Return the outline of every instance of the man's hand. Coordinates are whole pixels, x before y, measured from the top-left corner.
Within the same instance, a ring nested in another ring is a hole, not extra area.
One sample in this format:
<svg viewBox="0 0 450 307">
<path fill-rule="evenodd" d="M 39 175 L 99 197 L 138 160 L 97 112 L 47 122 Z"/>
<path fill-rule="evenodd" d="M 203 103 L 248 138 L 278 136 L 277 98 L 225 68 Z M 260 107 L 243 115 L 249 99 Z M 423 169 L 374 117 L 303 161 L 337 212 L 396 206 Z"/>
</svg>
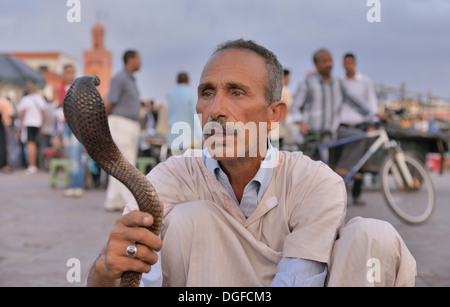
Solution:
<svg viewBox="0 0 450 307">
<path fill-rule="evenodd" d="M 90 271 L 88 281 L 88 286 L 109 286 L 118 285 L 122 274 L 127 271 L 133 271 L 141 273 L 147 273 L 151 271 L 151 266 L 157 262 L 158 257 L 155 251 L 159 251 L 162 246 L 162 242 L 160 238 L 144 227 L 150 227 L 153 223 L 153 216 L 139 211 L 135 211 L 123 216 L 116 221 L 116 225 L 111 232 L 107 246 L 94 264 Z M 126 253 L 127 246 L 138 241 L 136 258 L 129 257 Z"/>
<path fill-rule="evenodd" d="M 388 113 L 390 112 L 386 112 L 382 113 L 379 113 L 375 115 L 381 120 L 379 121 L 385 122 L 390 121 L 392 118 L 391 114 Z"/>
</svg>

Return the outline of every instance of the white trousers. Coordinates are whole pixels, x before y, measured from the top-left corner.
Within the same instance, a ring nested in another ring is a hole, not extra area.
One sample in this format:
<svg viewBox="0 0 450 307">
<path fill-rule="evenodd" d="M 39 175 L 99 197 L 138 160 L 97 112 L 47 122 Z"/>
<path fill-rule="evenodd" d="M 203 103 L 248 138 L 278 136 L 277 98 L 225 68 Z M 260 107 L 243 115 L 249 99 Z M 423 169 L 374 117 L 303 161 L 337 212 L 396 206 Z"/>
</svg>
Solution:
<svg viewBox="0 0 450 307">
<path fill-rule="evenodd" d="M 125 157 L 131 164 L 135 165 L 137 159 L 139 142 L 140 126 L 138 122 L 120 116 L 110 115 L 108 118 L 109 125 L 112 137 L 119 149 Z M 107 210 L 116 210 L 124 207 L 133 197 L 130 191 L 120 182 L 111 176 L 109 176 L 108 187 L 107 186 L 106 198 L 104 205 Z"/>
<path fill-rule="evenodd" d="M 162 233 L 163 243 L 161 254 L 163 277 L 163 286 L 269 286 L 274 276 L 281 255 L 260 242 L 240 228 L 230 224 L 228 218 L 224 218 L 225 211 L 221 211 L 204 200 L 176 205 L 166 217 Z M 387 222 L 371 219 L 355 218 L 339 231 L 339 237 L 334 246 L 326 286 L 415 286 L 416 263 L 397 231 Z"/>
</svg>

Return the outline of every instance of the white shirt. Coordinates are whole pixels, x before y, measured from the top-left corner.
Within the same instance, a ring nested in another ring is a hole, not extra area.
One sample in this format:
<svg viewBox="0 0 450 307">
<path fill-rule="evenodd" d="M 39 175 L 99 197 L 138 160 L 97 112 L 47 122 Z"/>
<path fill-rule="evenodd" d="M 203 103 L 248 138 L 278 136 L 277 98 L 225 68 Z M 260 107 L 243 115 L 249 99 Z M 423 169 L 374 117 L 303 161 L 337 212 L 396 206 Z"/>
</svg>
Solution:
<svg viewBox="0 0 450 307">
<path fill-rule="evenodd" d="M 46 106 L 46 101 L 38 94 L 29 94 L 31 95 L 24 96 L 18 105 L 18 109 L 19 113 L 25 111 L 25 116 L 23 120 L 23 127 L 41 127 L 43 122 L 42 113 Z"/>
<path fill-rule="evenodd" d="M 351 93 L 363 101 L 366 102 L 370 109 L 374 111 L 374 114 L 378 113 L 378 103 L 375 91 L 375 87 L 373 83 L 370 78 L 357 72 L 353 79 L 347 77 L 342 80 L 343 83 Z M 367 121 L 367 117 L 363 116 L 353 108 L 347 104 L 343 104 L 341 111 L 341 123 L 351 125 L 355 125 L 363 123 Z M 375 121 L 375 116 L 372 120 Z"/>
</svg>

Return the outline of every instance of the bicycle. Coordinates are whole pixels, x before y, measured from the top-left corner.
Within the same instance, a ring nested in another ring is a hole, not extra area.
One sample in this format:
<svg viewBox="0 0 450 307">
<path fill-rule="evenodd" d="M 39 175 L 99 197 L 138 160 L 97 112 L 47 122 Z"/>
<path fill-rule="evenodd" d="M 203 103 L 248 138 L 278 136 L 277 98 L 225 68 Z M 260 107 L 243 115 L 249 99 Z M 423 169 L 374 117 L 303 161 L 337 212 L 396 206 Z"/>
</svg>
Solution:
<svg viewBox="0 0 450 307">
<path fill-rule="evenodd" d="M 310 131 L 309 136 L 305 137 L 305 145 L 302 151 L 307 155 L 313 158 L 319 159 L 328 164 L 328 150 L 337 147 L 354 142 L 366 139 L 374 139 L 374 141 L 363 156 L 354 166 L 344 178 L 346 184 L 360 171 L 366 163 L 378 150 L 382 148 L 388 152 L 378 173 L 381 179 L 381 186 L 384 197 L 390 208 L 399 218 L 408 223 L 413 224 L 419 224 L 424 222 L 429 219 L 434 210 L 435 204 L 435 190 L 431 179 L 423 163 L 418 159 L 412 155 L 404 152 L 400 147 L 395 140 L 391 140 L 383 127 L 379 127 L 377 130 L 366 132 L 360 135 L 340 139 L 336 141 L 324 142 L 323 139 L 332 134 L 329 132 L 318 132 Z"/>
</svg>

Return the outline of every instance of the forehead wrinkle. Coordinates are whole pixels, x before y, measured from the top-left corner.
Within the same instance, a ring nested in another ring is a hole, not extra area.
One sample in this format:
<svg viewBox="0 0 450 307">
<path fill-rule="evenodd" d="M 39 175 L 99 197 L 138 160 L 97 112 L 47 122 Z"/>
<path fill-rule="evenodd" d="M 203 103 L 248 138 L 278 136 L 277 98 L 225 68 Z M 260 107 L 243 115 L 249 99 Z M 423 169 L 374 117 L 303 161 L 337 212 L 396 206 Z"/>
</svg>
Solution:
<svg viewBox="0 0 450 307">
<path fill-rule="evenodd" d="M 234 89 L 241 89 L 247 92 L 251 92 L 251 88 L 248 86 L 240 82 L 232 81 L 224 81 L 225 87 L 227 90 Z"/>
<path fill-rule="evenodd" d="M 251 50 L 232 49 L 221 51 L 213 55 L 208 61 L 204 68 L 202 75 L 205 79 L 205 83 L 214 79 L 219 80 L 219 83 L 233 83 L 245 85 L 241 80 L 252 80 L 257 83 L 261 83 L 265 88 L 268 71 L 263 57 L 255 55 Z M 261 74 L 251 70 L 253 66 L 258 66 L 263 65 L 264 72 L 262 77 Z M 233 64 L 232 68 L 223 63 Z M 238 54 L 243 54 L 244 58 L 239 57 Z M 232 78 L 229 74 L 233 74 Z"/>
</svg>

